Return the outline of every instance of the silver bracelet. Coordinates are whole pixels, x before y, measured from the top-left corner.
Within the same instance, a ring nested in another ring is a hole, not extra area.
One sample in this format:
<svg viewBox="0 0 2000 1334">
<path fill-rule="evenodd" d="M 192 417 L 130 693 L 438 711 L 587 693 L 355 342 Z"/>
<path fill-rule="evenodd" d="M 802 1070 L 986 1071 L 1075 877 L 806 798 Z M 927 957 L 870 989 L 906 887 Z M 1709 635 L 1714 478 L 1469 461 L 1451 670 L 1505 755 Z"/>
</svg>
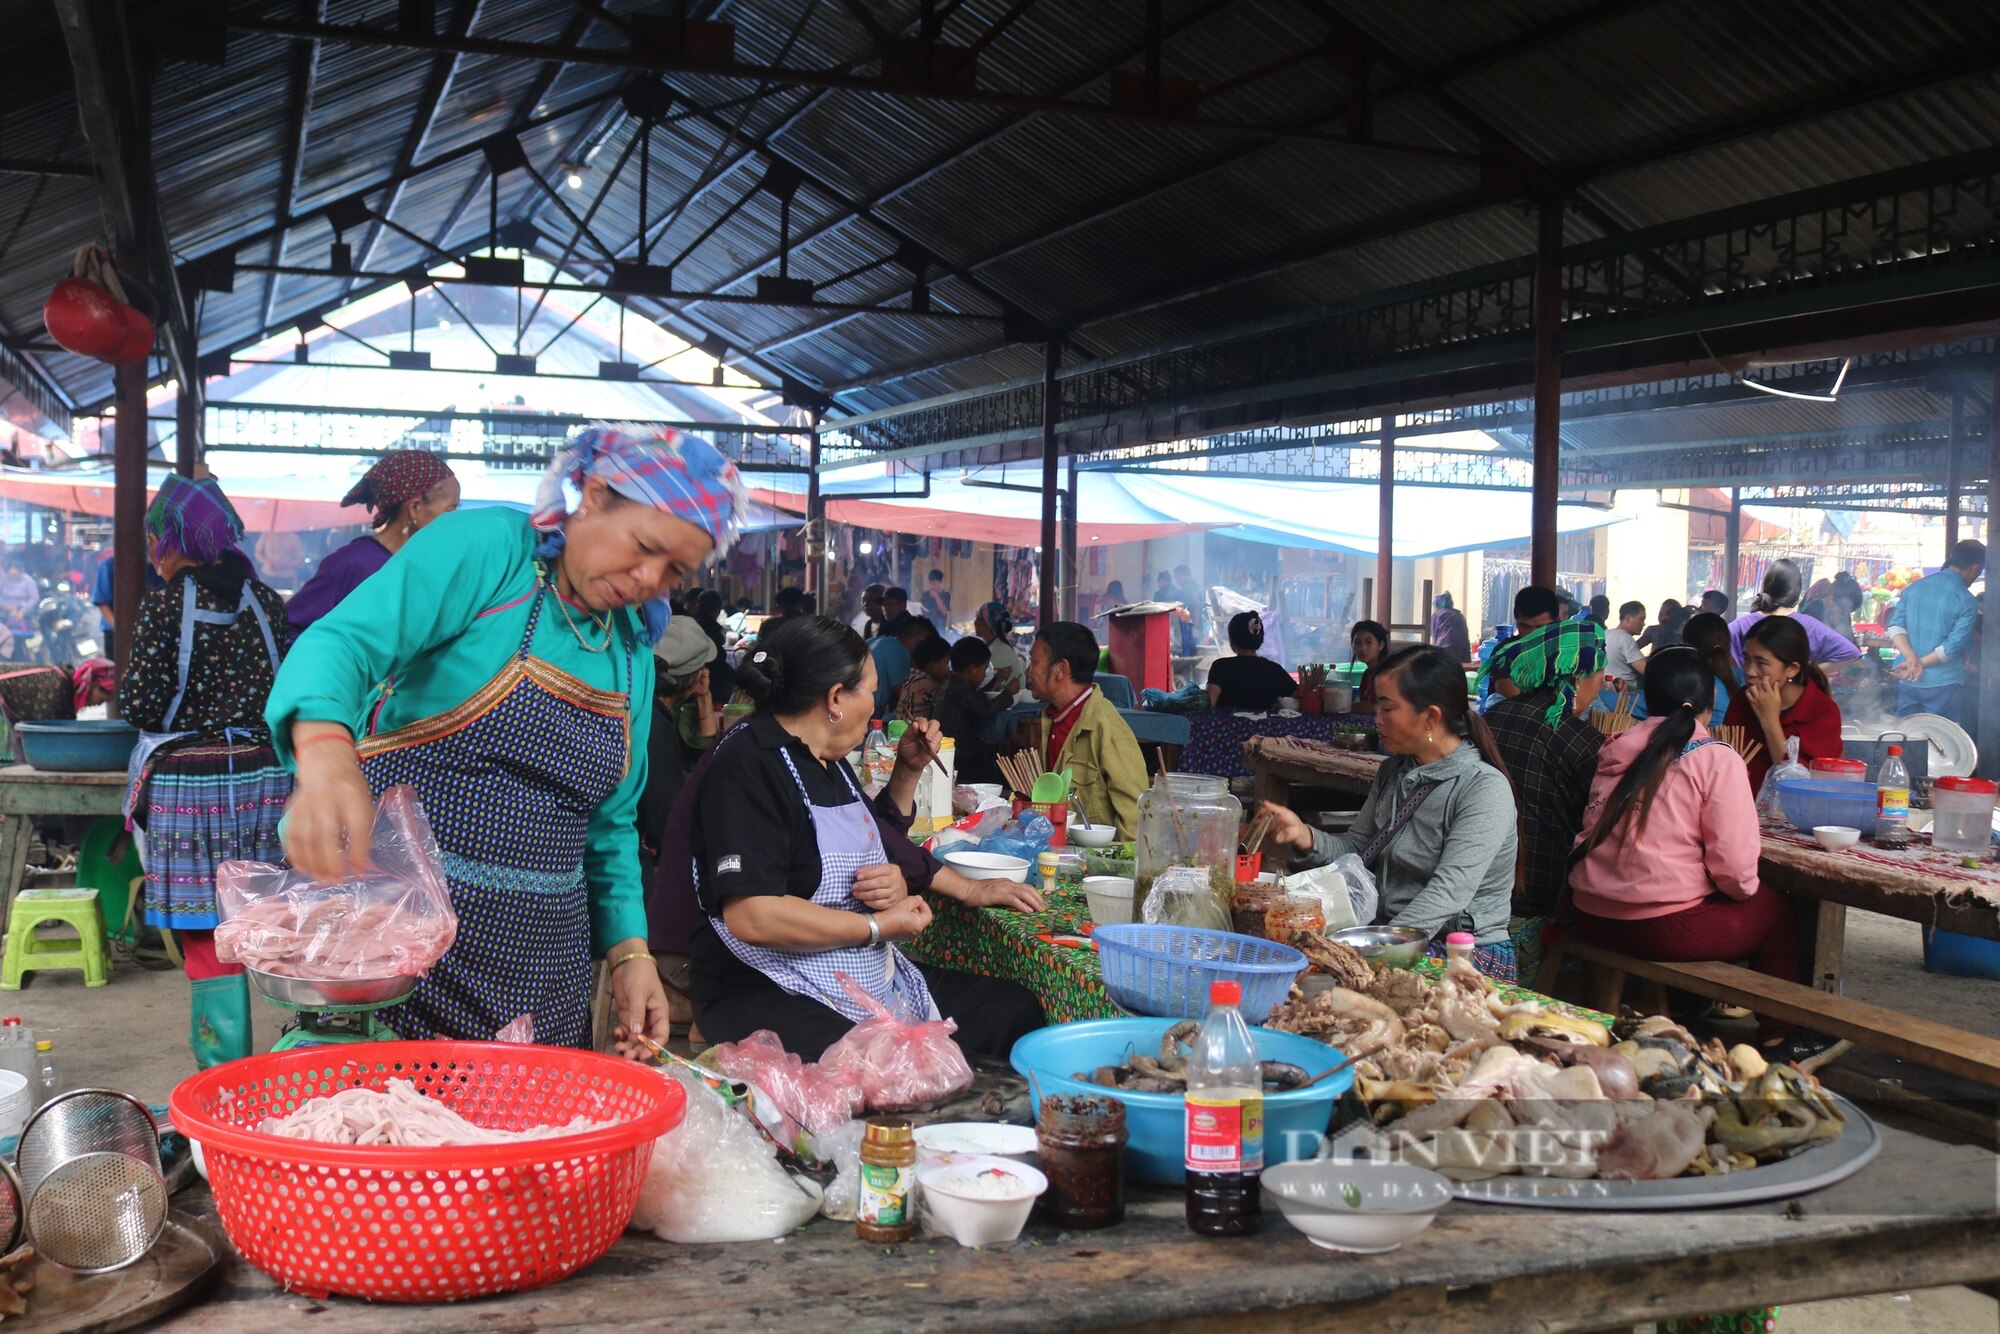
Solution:
<svg viewBox="0 0 2000 1334">
<path fill-rule="evenodd" d="M 866 918 L 869 931 L 868 946 L 876 946 L 881 944 L 881 930 L 877 916 L 870 912 Z"/>
</svg>

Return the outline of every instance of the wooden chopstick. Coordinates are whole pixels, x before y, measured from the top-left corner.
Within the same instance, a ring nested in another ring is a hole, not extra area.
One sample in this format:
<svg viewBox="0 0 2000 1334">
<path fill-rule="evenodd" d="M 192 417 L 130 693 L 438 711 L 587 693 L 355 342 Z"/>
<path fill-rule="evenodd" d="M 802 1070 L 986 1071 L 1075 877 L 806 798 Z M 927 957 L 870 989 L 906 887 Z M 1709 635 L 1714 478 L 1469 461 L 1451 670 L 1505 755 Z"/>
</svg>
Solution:
<svg viewBox="0 0 2000 1334">
<path fill-rule="evenodd" d="M 1251 825 L 1246 855 L 1252 857 L 1257 855 L 1274 822 L 1274 817 L 1268 812 L 1260 812 Z"/>
</svg>

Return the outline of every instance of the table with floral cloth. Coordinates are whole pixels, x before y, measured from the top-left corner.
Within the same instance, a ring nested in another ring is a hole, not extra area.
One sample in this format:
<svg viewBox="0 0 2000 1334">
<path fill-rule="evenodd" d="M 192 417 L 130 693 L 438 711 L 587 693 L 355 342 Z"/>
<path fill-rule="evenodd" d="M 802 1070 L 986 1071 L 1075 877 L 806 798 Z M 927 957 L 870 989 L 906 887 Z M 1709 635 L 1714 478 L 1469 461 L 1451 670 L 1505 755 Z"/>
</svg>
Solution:
<svg viewBox="0 0 2000 1334">
<path fill-rule="evenodd" d="M 1373 750 L 1374 715 L 1365 713 L 1303 715 L 1249 715 L 1223 710 L 1186 714 L 1190 734 L 1177 767 L 1183 772 L 1235 777 L 1251 774 L 1251 767 L 1244 753 L 1244 743 L 1255 737 L 1295 737 L 1330 743 L 1336 735 L 1364 733 L 1370 737 L 1367 749 Z"/>
<path fill-rule="evenodd" d="M 1016 981 L 1037 994 L 1050 1023 L 1120 1016 L 1124 1012 L 1107 994 L 1094 948 L 1055 943 L 1047 937 L 1083 936 L 1091 921 L 1083 891 L 1059 886 L 1041 914 L 1023 914 L 995 908 L 975 909 L 951 900 L 933 898 L 934 921 L 917 940 L 902 947 L 918 962 Z M 1577 1016 L 1611 1024 L 1611 1016 L 1540 996 L 1524 988 L 1495 983 L 1496 989 L 1505 1001 L 1537 1000 Z M 1435 978 L 1443 972 L 1440 960 L 1420 960 L 1414 970 Z"/>
</svg>

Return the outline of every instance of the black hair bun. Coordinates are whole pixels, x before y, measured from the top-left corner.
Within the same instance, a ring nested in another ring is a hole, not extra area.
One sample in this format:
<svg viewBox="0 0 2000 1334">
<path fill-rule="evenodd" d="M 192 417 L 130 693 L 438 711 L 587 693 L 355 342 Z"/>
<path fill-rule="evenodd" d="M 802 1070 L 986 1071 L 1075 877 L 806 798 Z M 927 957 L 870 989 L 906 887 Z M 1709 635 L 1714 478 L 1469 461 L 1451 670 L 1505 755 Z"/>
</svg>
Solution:
<svg viewBox="0 0 2000 1334">
<path fill-rule="evenodd" d="M 736 679 L 739 686 L 755 704 L 763 705 L 782 694 L 785 674 L 782 655 L 767 648 L 757 648 L 747 655 L 737 669 Z"/>
</svg>

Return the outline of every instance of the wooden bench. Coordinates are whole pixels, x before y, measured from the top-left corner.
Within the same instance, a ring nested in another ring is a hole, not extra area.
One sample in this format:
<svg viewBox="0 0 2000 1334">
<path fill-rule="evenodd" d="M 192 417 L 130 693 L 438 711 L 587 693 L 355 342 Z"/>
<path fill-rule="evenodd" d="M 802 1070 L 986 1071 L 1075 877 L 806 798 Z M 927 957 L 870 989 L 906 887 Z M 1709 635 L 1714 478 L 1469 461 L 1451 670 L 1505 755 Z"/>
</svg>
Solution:
<svg viewBox="0 0 2000 1334">
<path fill-rule="evenodd" d="M 1604 970 L 1602 989 L 1586 999 L 1592 1007 L 1615 1012 L 1625 976 L 1687 991 L 1716 1001 L 1745 1007 L 1758 1014 L 1802 1025 L 1851 1041 L 1858 1045 L 2000 1089 L 2000 1040 L 1781 979 L 1727 962 L 1662 963 L 1629 956 L 1570 937 L 1560 947 L 1560 953 Z M 1547 965 L 1540 989 L 1547 993 Z"/>
</svg>

